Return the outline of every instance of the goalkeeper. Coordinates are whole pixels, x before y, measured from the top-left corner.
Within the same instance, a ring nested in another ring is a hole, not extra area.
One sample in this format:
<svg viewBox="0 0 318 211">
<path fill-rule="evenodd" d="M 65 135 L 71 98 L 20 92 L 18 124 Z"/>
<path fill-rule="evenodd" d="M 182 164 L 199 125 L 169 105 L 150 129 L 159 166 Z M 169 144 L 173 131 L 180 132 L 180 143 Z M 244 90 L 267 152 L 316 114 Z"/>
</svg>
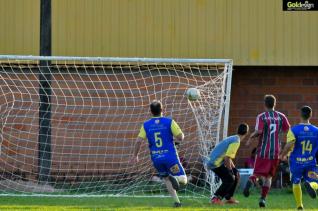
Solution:
<svg viewBox="0 0 318 211">
<path fill-rule="evenodd" d="M 135 147 L 133 156 L 131 160 L 133 162 L 138 162 L 138 154 L 140 150 L 141 144 L 144 140 L 148 140 L 148 144 L 153 165 L 158 172 L 159 176 L 163 179 L 170 194 L 175 201 L 174 206 L 179 208 L 181 205 L 180 201 L 176 192 L 179 188 L 180 183 L 184 185 L 187 183 L 187 178 L 184 170 L 180 162 L 175 146 L 173 138 L 174 136 L 178 141 L 182 141 L 184 139 L 184 135 L 180 128 L 176 122 L 170 118 L 164 117 L 162 115 L 162 105 L 160 101 L 153 101 L 150 105 L 150 110 L 153 116 L 152 118 L 144 122 L 140 130 Z"/>
<path fill-rule="evenodd" d="M 247 134 L 249 129 L 248 125 L 244 123 L 245 124 L 240 124 L 237 131 L 237 135 L 235 135 L 228 137 L 216 145 L 210 154 L 209 159 L 206 163 L 208 169 L 210 169 L 221 179 L 222 183 L 220 187 L 216 191 L 211 199 L 211 203 L 217 205 L 223 205 L 223 199 L 225 198 L 227 203 L 231 204 L 235 204 L 240 203 L 233 198 L 234 193 L 239 179 L 239 173 L 234 164 L 232 160 L 235 156 L 240 145 L 240 141 L 244 139 Z"/>
<path fill-rule="evenodd" d="M 305 182 L 304 185 L 306 190 L 312 198 L 316 198 L 316 191 L 318 188 L 318 184 L 316 161 L 315 156 L 318 150 L 318 128 L 310 123 L 310 119 L 312 115 L 312 110 L 309 106 L 305 106 L 301 108 L 301 122 L 290 129 L 287 135 L 287 143 L 284 148 L 280 156 L 281 159 L 285 159 L 286 155 L 290 152 L 289 162 L 290 166 L 290 174 L 291 181 L 293 185 L 293 190 L 294 196 L 298 210 L 303 210 L 301 183 L 302 178 Z"/>
</svg>

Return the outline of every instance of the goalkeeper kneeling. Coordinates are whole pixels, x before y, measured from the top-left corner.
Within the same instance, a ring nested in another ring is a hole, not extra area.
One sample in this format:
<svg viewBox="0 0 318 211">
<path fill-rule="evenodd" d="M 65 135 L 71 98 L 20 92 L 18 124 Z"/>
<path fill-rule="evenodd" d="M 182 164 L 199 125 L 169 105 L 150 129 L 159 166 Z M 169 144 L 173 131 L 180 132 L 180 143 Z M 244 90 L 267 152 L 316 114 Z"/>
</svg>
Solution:
<svg viewBox="0 0 318 211">
<path fill-rule="evenodd" d="M 239 202 L 233 198 L 234 193 L 239 179 L 239 173 L 234 164 L 232 160 L 235 156 L 240 145 L 240 141 L 244 139 L 247 134 L 249 129 L 248 125 L 244 123 L 245 124 L 240 124 L 237 131 L 237 135 L 230 136 L 225 139 L 216 145 L 210 154 L 209 159 L 206 163 L 208 169 L 212 170 L 221 180 L 222 182 L 221 186 L 217 189 L 214 195 L 211 200 L 211 204 L 222 205 L 225 203 L 222 201 L 225 197 L 226 203 L 233 204 L 238 204 Z"/>
</svg>

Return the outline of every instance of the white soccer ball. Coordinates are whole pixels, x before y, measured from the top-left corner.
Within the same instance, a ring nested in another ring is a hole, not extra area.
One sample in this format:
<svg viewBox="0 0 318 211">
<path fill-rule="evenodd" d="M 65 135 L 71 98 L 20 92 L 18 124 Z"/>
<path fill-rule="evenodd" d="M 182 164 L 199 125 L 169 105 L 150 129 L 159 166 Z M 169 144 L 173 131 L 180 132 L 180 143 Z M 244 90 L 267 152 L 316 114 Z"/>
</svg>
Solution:
<svg viewBox="0 0 318 211">
<path fill-rule="evenodd" d="M 186 91 L 186 95 L 187 97 L 190 101 L 195 101 L 199 99 L 200 99 L 200 91 L 198 89 L 194 88 L 190 88 Z"/>
</svg>

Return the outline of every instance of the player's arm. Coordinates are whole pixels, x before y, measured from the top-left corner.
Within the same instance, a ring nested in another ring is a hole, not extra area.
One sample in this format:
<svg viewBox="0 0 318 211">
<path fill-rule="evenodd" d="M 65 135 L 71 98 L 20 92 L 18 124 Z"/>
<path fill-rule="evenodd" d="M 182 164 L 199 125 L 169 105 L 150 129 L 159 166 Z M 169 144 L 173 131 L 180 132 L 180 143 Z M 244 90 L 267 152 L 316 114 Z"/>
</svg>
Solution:
<svg viewBox="0 0 318 211">
<path fill-rule="evenodd" d="M 288 133 L 290 130 L 290 124 L 286 116 L 284 115 L 282 115 L 282 121 L 283 119 L 282 126 L 282 130 L 284 133 Z"/>
<path fill-rule="evenodd" d="M 287 139 L 287 143 L 289 142 L 293 142 L 293 144 L 291 144 L 291 147 L 290 152 L 293 148 L 294 144 L 295 140 L 296 140 L 294 135 L 292 131 L 291 132 L 290 124 L 286 116 L 283 113 L 282 118 L 282 132 L 285 136 L 286 134 Z"/>
<path fill-rule="evenodd" d="M 139 152 L 141 147 L 142 141 L 146 139 L 146 133 L 143 126 L 142 126 L 139 133 L 134 147 L 133 156 L 130 161 L 134 163 L 137 162 L 138 162 L 139 158 L 138 157 Z"/>
<path fill-rule="evenodd" d="M 256 119 L 256 123 L 255 130 L 250 136 L 246 143 L 247 147 L 248 146 L 250 145 L 252 140 L 258 137 L 263 133 L 263 129 L 264 125 L 262 120 L 261 119 L 261 115 L 258 115 Z"/>
<path fill-rule="evenodd" d="M 134 149 L 133 155 L 134 157 L 138 157 L 139 152 L 140 150 L 141 144 L 143 140 L 142 138 L 138 137 L 136 141 L 136 143 Z"/>
<path fill-rule="evenodd" d="M 289 130 L 287 134 L 287 142 L 282 151 L 280 155 L 280 159 L 283 159 L 284 160 L 289 152 L 293 149 L 296 139 L 294 133 L 293 134 L 292 130 Z"/>
<path fill-rule="evenodd" d="M 260 130 L 256 130 L 250 135 L 249 139 L 253 139 L 260 136 L 262 133 L 262 131 Z"/>
<path fill-rule="evenodd" d="M 258 137 L 262 134 L 262 131 L 260 130 L 255 130 L 250 136 L 246 143 L 245 144 L 246 146 L 250 146 L 251 143 L 253 139 L 257 138 Z"/>
<path fill-rule="evenodd" d="M 231 169 L 235 167 L 235 166 L 232 160 L 234 159 L 239 148 L 240 144 L 239 142 L 233 142 L 235 143 L 231 143 L 228 148 L 226 152 L 225 151 L 224 164 L 228 169 Z"/>
<path fill-rule="evenodd" d="M 178 124 L 173 120 L 172 121 L 171 126 L 171 130 L 173 134 L 174 137 L 179 141 L 183 141 L 184 139 L 184 135 Z"/>
</svg>

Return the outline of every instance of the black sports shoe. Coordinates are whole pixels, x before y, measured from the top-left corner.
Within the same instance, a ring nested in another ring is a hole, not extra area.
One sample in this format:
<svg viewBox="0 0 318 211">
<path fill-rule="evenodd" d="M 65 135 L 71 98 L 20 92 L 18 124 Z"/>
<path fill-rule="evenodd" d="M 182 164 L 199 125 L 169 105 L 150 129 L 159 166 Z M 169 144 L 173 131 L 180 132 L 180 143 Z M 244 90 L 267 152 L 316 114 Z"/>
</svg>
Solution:
<svg viewBox="0 0 318 211">
<path fill-rule="evenodd" d="M 306 181 L 304 184 L 304 186 L 307 192 L 311 198 L 315 199 L 317 196 L 316 191 L 311 187 L 310 183 Z"/>
<path fill-rule="evenodd" d="M 244 196 L 247 197 L 250 195 L 250 188 L 252 187 L 253 183 L 252 181 L 248 180 L 244 188 L 243 193 Z"/>
<path fill-rule="evenodd" d="M 298 210 L 303 210 L 305 209 L 301 206 L 296 209 Z"/>
<path fill-rule="evenodd" d="M 171 183 L 173 188 L 177 191 L 179 190 L 180 185 L 178 181 L 174 176 L 170 175 L 169 174 L 168 178 Z"/>
<path fill-rule="evenodd" d="M 266 206 L 266 202 L 264 198 L 260 198 L 259 203 L 259 207 L 261 208 L 265 208 Z"/>
<path fill-rule="evenodd" d="M 178 208 L 176 207 L 182 207 L 182 204 L 180 202 L 176 202 L 174 203 L 174 207 Z"/>
</svg>

